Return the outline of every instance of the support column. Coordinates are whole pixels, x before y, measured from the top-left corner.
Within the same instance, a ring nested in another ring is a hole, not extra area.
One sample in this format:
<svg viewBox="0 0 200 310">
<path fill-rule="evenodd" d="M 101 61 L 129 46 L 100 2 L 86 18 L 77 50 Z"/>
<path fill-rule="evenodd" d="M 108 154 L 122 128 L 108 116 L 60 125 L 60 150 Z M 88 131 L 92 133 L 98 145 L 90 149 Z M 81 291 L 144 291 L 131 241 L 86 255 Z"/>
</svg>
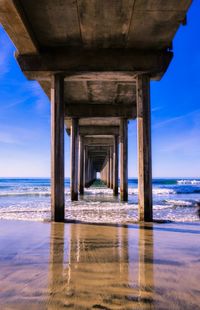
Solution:
<svg viewBox="0 0 200 310">
<path fill-rule="evenodd" d="M 137 77 L 137 119 L 138 141 L 138 190 L 139 212 L 139 221 L 153 221 L 152 204 L 152 173 L 151 150 L 151 126 L 150 103 L 150 81 L 149 77 L 145 75 L 142 75 Z"/>
<path fill-rule="evenodd" d="M 113 147 L 110 147 L 110 188 L 113 189 Z"/>
<path fill-rule="evenodd" d="M 79 191 L 80 195 L 83 195 L 84 193 L 84 150 L 83 137 L 81 136 L 79 136 Z"/>
<path fill-rule="evenodd" d="M 118 195 L 118 137 L 116 136 L 114 136 L 114 140 L 113 157 L 113 195 Z"/>
<path fill-rule="evenodd" d="M 88 179 L 88 149 L 86 145 L 84 148 L 84 187 L 87 187 Z"/>
<path fill-rule="evenodd" d="M 107 186 L 109 189 L 110 185 L 110 150 L 108 150 L 107 157 Z"/>
<path fill-rule="evenodd" d="M 63 77 L 57 75 L 53 75 L 51 82 L 51 220 L 58 222 L 64 221 L 64 81 Z"/>
<path fill-rule="evenodd" d="M 72 121 L 71 128 L 71 177 L 70 182 L 71 186 L 71 200 L 73 201 L 77 201 L 78 199 L 78 118 L 72 118 L 71 123 Z"/>
<path fill-rule="evenodd" d="M 127 201 L 128 199 L 128 157 L 127 150 L 128 152 L 127 129 L 127 119 L 121 118 L 120 123 L 120 197 L 121 201 Z"/>
</svg>

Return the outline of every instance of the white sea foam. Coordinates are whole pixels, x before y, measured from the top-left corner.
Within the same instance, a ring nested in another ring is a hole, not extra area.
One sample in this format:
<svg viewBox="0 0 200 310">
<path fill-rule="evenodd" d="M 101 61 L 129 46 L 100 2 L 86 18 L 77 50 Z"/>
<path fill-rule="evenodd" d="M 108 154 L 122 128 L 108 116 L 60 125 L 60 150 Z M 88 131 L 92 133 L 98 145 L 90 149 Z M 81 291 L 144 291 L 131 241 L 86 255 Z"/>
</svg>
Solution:
<svg viewBox="0 0 200 310">
<path fill-rule="evenodd" d="M 43 196 L 51 196 L 51 192 L 49 191 L 9 191 L 11 192 L 7 191 L 1 191 L 0 193 L 0 197 L 19 196 L 40 196 L 38 197 Z M 69 195 L 70 194 L 70 190 L 65 190 L 65 195 Z"/>
<path fill-rule="evenodd" d="M 174 189 L 166 188 L 153 188 L 153 194 L 156 195 L 165 195 L 176 194 L 176 191 Z M 136 188 L 129 188 L 128 191 L 129 194 L 133 194 L 137 195 L 138 193 L 138 189 Z"/>
<path fill-rule="evenodd" d="M 138 220 L 138 204 L 95 201 L 82 201 L 76 202 L 66 202 L 65 213 L 66 219 L 86 222 L 101 223 L 113 223 L 117 224 L 130 223 Z M 46 220 L 50 220 L 50 201 L 47 202 L 41 201 L 36 204 L 24 201 L 25 202 L 0 208 L 0 219 L 27 220 L 41 221 Z M 178 201 L 180 207 L 181 204 L 185 207 L 181 212 L 176 212 L 176 208 L 174 208 L 174 201 L 169 201 L 165 205 L 159 204 L 154 205 L 153 210 L 155 219 L 163 219 L 175 221 L 197 221 L 198 219 L 195 208 L 191 208 L 182 201 Z"/>
<path fill-rule="evenodd" d="M 177 206 L 192 206 L 194 203 L 191 201 L 180 200 L 176 200 L 168 199 L 170 200 L 165 200 L 166 203 L 171 205 L 174 206 L 172 205 Z"/>
<path fill-rule="evenodd" d="M 178 179 L 177 184 L 182 185 L 200 185 L 200 180 L 194 180 L 196 179 L 192 180 L 184 179 L 183 180 L 179 180 Z"/>
<path fill-rule="evenodd" d="M 29 187 L 25 188 L 26 187 L 16 188 L 9 190 L 0 191 L 0 197 L 19 196 L 50 196 L 51 194 L 50 189 L 49 187 L 43 188 L 45 187 L 32 187 L 34 188 Z M 186 187 L 181 189 L 167 188 L 160 188 L 156 187 L 158 188 L 153 188 L 153 195 L 158 196 L 160 196 L 165 195 L 165 196 L 178 194 L 183 193 L 187 194 L 194 193 L 198 193 L 198 189 L 193 187 Z M 112 189 L 104 188 L 105 187 L 100 188 L 90 187 L 92 188 L 85 189 L 85 194 L 89 196 L 93 195 L 94 196 L 109 196 L 109 197 L 113 195 L 113 193 Z M 128 190 L 129 195 L 138 195 L 138 188 L 129 187 Z M 65 195 L 70 195 L 70 190 L 69 188 L 65 188 Z M 200 187 L 199 190 L 200 192 Z M 120 193 L 120 188 L 119 191 Z"/>
</svg>

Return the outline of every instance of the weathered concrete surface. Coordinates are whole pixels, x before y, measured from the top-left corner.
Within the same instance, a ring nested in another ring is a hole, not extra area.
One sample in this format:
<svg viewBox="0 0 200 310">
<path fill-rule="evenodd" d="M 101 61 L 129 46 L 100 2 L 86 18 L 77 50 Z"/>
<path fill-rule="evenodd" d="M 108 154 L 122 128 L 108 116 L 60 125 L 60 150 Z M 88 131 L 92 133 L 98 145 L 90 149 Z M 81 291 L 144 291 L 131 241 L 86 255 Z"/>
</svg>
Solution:
<svg viewBox="0 0 200 310">
<path fill-rule="evenodd" d="M 138 129 L 138 189 L 139 211 L 139 220 L 152 221 L 153 217 L 152 204 L 152 170 L 151 147 L 151 124 L 150 101 L 150 84 L 149 77 L 145 75 L 146 76 L 139 76 L 137 82 L 137 97 Z"/>
<path fill-rule="evenodd" d="M 63 89 L 63 78 L 58 75 L 52 76 L 51 103 L 51 217 L 53 221 L 64 221 L 64 112 Z"/>
<path fill-rule="evenodd" d="M 120 137 L 119 135 L 120 141 L 120 197 L 121 201 L 127 201 L 128 199 L 128 126 L 127 119 L 122 118 L 120 124 Z"/>
<path fill-rule="evenodd" d="M 115 135 L 114 137 L 113 154 L 113 193 L 115 196 L 118 195 L 118 174 L 119 176 L 118 171 L 118 136 Z"/>
<path fill-rule="evenodd" d="M 71 161 L 71 173 L 70 182 L 71 196 L 71 200 L 74 201 L 78 200 L 78 142 L 79 144 L 78 137 L 78 118 L 74 118 L 72 119 L 71 132 L 71 157 L 70 155 Z"/>
<path fill-rule="evenodd" d="M 79 139 L 79 185 L 78 183 L 79 187 L 79 191 L 80 195 L 83 195 L 84 193 L 84 145 L 83 138 L 80 134 Z"/>
<path fill-rule="evenodd" d="M 135 74 L 147 73 L 152 77 L 157 78 L 161 77 L 168 67 L 174 54 L 168 51 L 145 50 L 137 48 L 138 49 L 123 49 L 119 48 L 105 49 L 94 49 L 90 50 L 86 49 L 64 49 L 59 49 L 52 52 L 43 52 L 37 55 L 17 55 L 17 60 L 22 70 L 27 76 L 30 79 L 46 80 L 51 73 L 57 71 L 68 75 L 72 72 L 86 72 L 88 76 L 88 72 L 108 71 L 120 73 L 129 72 L 135 72 Z"/>
</svg>

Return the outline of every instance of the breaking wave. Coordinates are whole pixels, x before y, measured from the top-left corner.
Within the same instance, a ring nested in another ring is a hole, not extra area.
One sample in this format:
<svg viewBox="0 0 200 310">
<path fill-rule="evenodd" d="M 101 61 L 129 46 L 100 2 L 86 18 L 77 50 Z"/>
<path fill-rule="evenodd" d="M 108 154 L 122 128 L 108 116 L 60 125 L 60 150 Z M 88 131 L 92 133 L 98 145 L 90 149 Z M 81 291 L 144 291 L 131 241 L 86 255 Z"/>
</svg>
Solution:
<svg viewBox="0 0 200 310">
<path fill-rule="evenodd" d="M 187 179 L 183 180 L 185 179 L 181 180 L 177 180 L 177 184 L 182 185 L 200 185 L 200 180 L 194 180 L 196 179 L 192 180 Z"/>
</svg>

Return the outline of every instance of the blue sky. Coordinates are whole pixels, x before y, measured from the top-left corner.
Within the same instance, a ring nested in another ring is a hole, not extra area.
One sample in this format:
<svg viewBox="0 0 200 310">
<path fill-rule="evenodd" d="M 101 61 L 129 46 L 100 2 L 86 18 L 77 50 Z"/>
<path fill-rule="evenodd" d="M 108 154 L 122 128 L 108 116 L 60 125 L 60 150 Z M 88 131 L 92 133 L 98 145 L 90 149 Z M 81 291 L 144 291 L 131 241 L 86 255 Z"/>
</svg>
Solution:
<svg viewBox="0 0 200 310">
<path fill-rule="evenodd" d="M 200 177 L 200 59 L 200 42 L 199 38 L 200 26 L 200 1 L 194 1 L 188 13 L 186 27 L 181 26 L 175 37 L 173 44 L 174 58 L 167 72 L 160 82 L 151 82 L 152 131 L 153 177 Z M 36 82 L 27 81 L 21 72 L 14 58 L 15 47 L 1 26 L 0 31 L 0 177 L 50 177 L 50 105 L 48 99 Z M 137 144 L 136 121 L 130 121 L 129 126 L 129 177 L 137 177 Z M 66 134 L 65 145 L 65 156 L 66 160 L 65 175 L 69 177 L 69 139 Z"/>
</svg>

